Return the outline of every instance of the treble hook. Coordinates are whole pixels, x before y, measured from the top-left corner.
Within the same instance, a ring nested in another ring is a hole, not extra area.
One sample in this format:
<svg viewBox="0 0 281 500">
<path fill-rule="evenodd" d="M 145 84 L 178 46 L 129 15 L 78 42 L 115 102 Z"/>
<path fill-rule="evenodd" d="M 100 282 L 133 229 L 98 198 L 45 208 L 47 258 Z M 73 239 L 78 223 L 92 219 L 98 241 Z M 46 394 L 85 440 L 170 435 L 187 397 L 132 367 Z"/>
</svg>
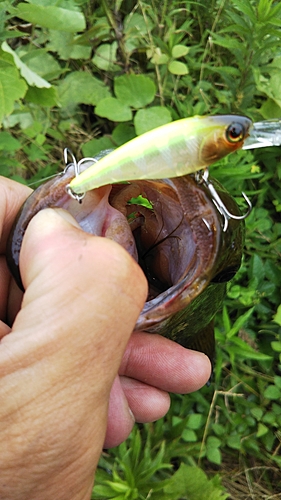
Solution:
<svg viewBox="0 0 281 500">
<path fill-rule="evenodd" d="M 74 167 L 74 171 L 76 178 L 80 173 L 80 169 L 81 161 L 77 163 L 77 162 L 76 158 L 72 152 L 69 148 L 65 148 L 64 151 L 64 161 L 66 165 L 64 172 L 66 172 L 69 167 L 72 166 Z M 67 192 L 70 196 L 81 204 L 83 199 L 85 195 L 85 193 L 79 194 L 74 193 L 70 188 L 71 187 L 67 186 L 66 189 Z M 72 161 L 73 162 L 68 164 L 68 156 L 70 156 L 72 160 Z"/>
<path fill-rule="evenodd" d="M 242 220 L 246 219 L 251 212 L 252 208 L 251 202 L 247 196 L 243 191 L 242 195 L 248 206 L 248 210 L 247 210 L 246 214 L 240 216 L 230 213 L 220 197 L 213 184 L 209 180 L 209 170 L 205 169 L 203 173 L 199 171 L 195 176 L 196 181 L 205 185 L 209 191 L 212 197 L 213 202 L 220 213 L 224 218 L 224 223 L 223 232 L 227 231 L 228 225 L 228 221 L 232 219 L 238 220 Z"/>
<path fill-rule="evenodd" d="M 69 148 L 65 148 L 64 151 L 64 159 L 66 166 L 64 170 L 64 172 L 71 166 L 75 167 L 74 168 L 75 176 L 76 177 L 80 175 L 81 167 L 86 162 L 90 161 L 95 164 L 98 160 L 95 158 L 89 157 L 85 157 L 78 161 L 78 164 L 76 158 L 72 152 Z M 86 193 L 77 194 L 71 189 L 69 185 L 67 185 L 66 188 L 67 193 L 74 199 L 80 203 L 81 203 Z M 68 164 L 68 155 L 70 155 L 72 160 L 72 163 Z"/>
<path fill-rule="evenodd" d="M 78 166 L 76 158 L 72 152 L 69 148 L 64 148 L 64 153 L 63 151 L 64 157 L 64 161 L 66 165 L 65 171 L 71 166 L 75 167 L 74 168 L 75 176 L 78 176 L 80 172 Z M 68 156 L 70 156 L 72 160 L 72 163 L 68 164 Z"/>
</svg>

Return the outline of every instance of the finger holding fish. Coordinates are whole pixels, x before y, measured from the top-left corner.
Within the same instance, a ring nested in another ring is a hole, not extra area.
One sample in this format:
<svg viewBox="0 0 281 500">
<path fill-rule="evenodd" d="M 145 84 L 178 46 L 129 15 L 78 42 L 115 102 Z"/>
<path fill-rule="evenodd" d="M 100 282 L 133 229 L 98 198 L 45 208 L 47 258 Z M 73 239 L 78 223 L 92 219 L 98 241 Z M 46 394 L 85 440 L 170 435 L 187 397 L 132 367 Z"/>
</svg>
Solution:
<svg viewBox="0 0 281 500">
<path fill-rule="evenodd" d="M 53 206 L 65 208 L 73 215 L 84 231 L 118 241 L 139 263 L 146 275 L 149 285 L 149 292 L 146 304 L 136 325 L 136 330 L 143 330 L 167 336 L 181 343 L 186 347 L 201 350 L 213 358 L 213 329 L 212 318 L 219 307 L 225 292 L 225 282 L 214 284 L 204 295 L 195 302 L 195 298 L 207 287 L 209 282 L 227 269 L 226 280 L 239 267 L 242 249 L 242 226 L 239 220 L 230 220 L 228 230 L 223 232 L 222 216 L 217 210 L 206 187 L 197 183 L 193 175 L 184 176 L 170 180 L 153 181 L 147 180 L 116 184 L 95 189 L 88 193 L 82 203 L 78 203 L 66 194 L 65 187 L 70 175 L 76 175 L 68 168 L 67 173 L 39 187 L 25 203 L 11 233 L 7 250 L 7 256 L 11 272 L 21 287 L 20 271 L 18 265 L 22 239 L 29 222 L 36 213 L 43 208 Z M 215 185 L 224 204 L 233 213 L 239 213 L 237 206 L 232 198 Z M 138 193 L 151 201 L 151 210 L 141 206 L 136 200 L 132 206 L 129 202 Z M 131 228 L 131 219 L 132 209 L 137 216 Z M 215 292 L 216 301 L 212 300 Z"/>
</svg>

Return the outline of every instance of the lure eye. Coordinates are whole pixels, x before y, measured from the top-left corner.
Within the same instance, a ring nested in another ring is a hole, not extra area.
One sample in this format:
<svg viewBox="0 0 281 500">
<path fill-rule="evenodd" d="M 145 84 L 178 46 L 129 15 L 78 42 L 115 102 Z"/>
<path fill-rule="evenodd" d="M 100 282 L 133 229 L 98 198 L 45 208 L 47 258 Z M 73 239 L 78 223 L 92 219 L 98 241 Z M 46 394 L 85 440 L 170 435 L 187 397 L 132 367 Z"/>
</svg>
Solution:
<svg viewBox="0 0 281 500">
<path fill-rule="evenodd" d="M 229 126 L 226 131 L 226 139 L 231 143 L 236 143 L 242 141 L 245 137 L 245 131 L 243 125 L 237 122 L 235 122 L 230 125 Z"/>
</svg>

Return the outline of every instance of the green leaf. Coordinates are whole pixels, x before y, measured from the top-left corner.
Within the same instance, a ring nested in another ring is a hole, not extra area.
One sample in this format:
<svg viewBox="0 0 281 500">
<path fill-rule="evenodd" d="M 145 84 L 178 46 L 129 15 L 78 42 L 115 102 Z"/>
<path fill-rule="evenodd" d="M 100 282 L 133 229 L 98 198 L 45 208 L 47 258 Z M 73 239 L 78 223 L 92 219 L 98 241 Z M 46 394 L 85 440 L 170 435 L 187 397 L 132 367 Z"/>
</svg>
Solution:
<svg viewBox="0 0 281 500">
<path fill-rule="evenodd" d="M 137 135 L 140 135 L 148 131 L 163 125 L 171 122 L 172 118 L 170 112 L 167 108 L 158 106 L 153 107 L 141 110 L 138 110 L 136 114 L 134 119 L 134 123 Z"/>
<path fill-rule="evenodd" d="M 263 118 L 268 119 L 279 118 L 281 114 L 281 107 L 277 104 L 275 100 L 268 98 L 263 103 L 259 111 L 263 117 Z"/>
<path fill-rule="evenodd" d="M 269 385 L 265 390 L 263 394 L 264 397 L 269 399 L 276 400 L 274 399 L 279 400 L 281 397 L 281 390 L 277 387 L 274 385 Z"/>
<path fill-rule="evenodd" d="M 231 342 L 229 349 L 229 352 L 233 355 L 235 354 L 245 359 L 253 359 L 262 361 L 271 360 L 273 356 L 270 356 L 262 352 L 257 351 L 250 346 L 247 342 L 238 337 L 232 337 Z"/>
<path fill-rule="evenodd" d="M 112 138 L 115 143 L 119 146 L 127 142 L 132 139 L 136 136 L 135 131 L 133 125 L 131 125 L 124 123 L 119 123 L 114 129 L 112 133 Z"/>
<path fill-rule="evenodd" d="M 245 15 L 245 17 L 250 19 L 251 20 L 254 25 L 256 21 L 256 16 L 254 11 L 249 1 L 247 0 L 242 0 L 244 1 L 239 0 L 235 0 L 234 2 L 234 6 L 241 12 Z"/>
<path fill-rule="evenodd" d="M 281 279 L 281 269 L 277 262 L 277 265 L 272 262 L 268 260 L 267 259 L 264 266 L 265 274 L 268 280 L 278 286 L 280 285 Z"/>
<path fill-rule="evenodd" d="M 179 61 L 171 61 L 168 66 L 168 69 L 172 74 L 180 76 L 181 75 L 185 75 L 189 73 L 188 68 L 186 64 Z"/>
<path fill-rule="evenodd" d="M 35 120 L 34 120 L 31 126 L 27 127 L 24 131 L 25 136 L 26 136 L 29 138 L 36 138 L 36 136 L 42 132 L 42 124 L 39 122 Z"/>
<path fill-rule="evenodd" d="M 87 72 L 76 72 L 74 71 L 63 80 L 58 87 L 59 99 L 61 105 L 65 107 L 78 103 L 95 105 L 110 95 L 108 88 L 99 80 Z"/>
<path fill-rule="evenodd" d="M 280 327 L 281 325 L 281 304 L 280 304 L 277 309 L 277 311 L 276 313 L 273 317 L 273 321 L 279 325 Z"/>
<path fill-rule="evenodd" d="M 64 72 L 64 70 L 53 56 L 44 49 L 37 48 L 33 50 L 30 50 L 21 56 L 21 61 L 26 64 L 28 68 L 38 75 L 48 80 L 52 79 L 57 77 Z"/>
<path fill-rule="evenodd" d="M 128 106 L 131 106 L 136 109 L 142 108 L 153 101 L 156 93 L 156 88 L 154 82 L 148 77 L 144 75 L 138 75 L 133 74 L 129 75 L 125 75 L 119 76 L 114 79 L 114 90 L 115 94 L 119 100 Z"/>
<path fill-rule="evenodd" d="M 259 91 L 263 93 L 269 98 L 275 102 L 280 109 L 281 107 L 281 100 L 280 75 L 280 69 L 273 70 L 269 73 L 269 77 L 265 77 L 261 72 L 260 68 L 254 68 L 253 71 L 255 79 L 256 86 Z"/>
<path fill-rule="evenodd" d="M 251 268 L 251 274 L 258 279 L 258 282 L 260 282 L 264 280 L 265 274 L 264 267 L 264 263 L 258 254 L 254 254 L 252 258 L 251 263 L 250 270 Z"/>
<path fill-rule="evenodd" d="M 194 413 L 189 416 L 187 422 L 187 427 L 190 427 L 188 428 L 196 430 L 199 429 L 202 425 L 202 416 L 203 415 Z"/>
<path fill-rule="evenodd" d="M 100 152 L 105 150 L 114 148 L 114 146 L 110 138 L 105 136 L 104 137 L 97 139 L 93 139 L 83 144 L 81 148 L 84 156 L 87 157 L 94 157 Z"/>
<path fill-rule="evenodd" d="M 155 47 L 157 48 L 149 49 L 148 49 L 146 53 L 149 60 L 150 59 L 152 64 L 160 65 L 163 64 L 167 64 L 169 60 L 169 56 L 167 54 L 163 53 L 159 47 Z"/>
<path fill-rule="evenodd" d="M 113 42 L 112 44 L 102 44 L 95 50 L 95 54 L 92 61 L 99 69 L 106 71 L 119 71 L 120 69 L 119 65 L 113 63 L 116 62 L 117 42 Z"/>
<path fill-rule="evenodd" d="M 212 425 L 212 429 L 218 437 L 219 436 L 224 436 L 225 434 L 225 428 L 222 424 L 214 423 Z"/>
<path fill-rule="evenodd" d="M 274 382 L 276 386 L 280 389 L 281 389 L 281 377 L 276 375 L 274 378 Z"/>
<path fill-rule="evenodd" d="M 231 324 L 229 316 L 227 307 L 225 306 L 223 306 L 223 325 L 226 332 L 230 330 L 231 328 Z"/>
<path fill-rule="evenodd" d="M 267 412 L 263 417 L 263 419 L 262 419 L 264 423 L 271 425 L 271 426 L 276 424 L 276 420 L 277 416 L 274 412 Z M 273 402 L 273 404 L 272 407 L 274 404 Z"/>
<path fill-rule="evenodd" d="M 215 464 L 220 465 L 222 459 L 220 450 L 217 448 L 207 448 L 206 451 L 206 456 L 209 461 Z"/>
<path fill-rule="evenodd" d="M 123 482 L 122 483 L 120 482 L 107 481 L 107 483 L 112 489 L 114 491 L 118 493 L 121 493 L 126 494 L 126 492 L 130 491 L 130 487 L 127 483 Z"/>
<path fill-rule="evenodd" d="M 207 447 L 212 448 L 217 448 L 221 446 L 221 440 L 217 437 L 213 436 L 209 436 L 207 440 Z"/>
<path fill-rule="evenodd" d="M 139 196 L 135 198 L 131 198 L 131 199 L 127 201 L 127 204 L 136 204 L 145 207 L 149 209 L 153 209 L 153 206 L 150 201 L 146 198 L 145 198 L 141 195 L 139 195 Z M 134 449 L 133 451 L 135 451 Z"/>
<path fill-rule="evenodd" d="M 153 23 L 149 17 L 145 19 L 143 15 L 136 13 L 133 14 L 129 14 L 125 19 L 124 24 L 124 30 L 126 34 L 128 39 L 132 38 L 131 39 L 136 41 L 144 35 L 146 35 L 153 27 Z"/>
<path fill-rule="evenodd" d="M 268 361 L 272 360 L 272 356 L 267 355 L 261 352 L 258 352 L 251 348 L 247 347 L 247 349 L 243 348 L 240 348 L 235 346 L 231 348 L 233 354 L 237 355 L 238 356 L 242 359 L 248 359 L 262 361 Z"/>
<path fill-rule="evenodd" d="M 184 56 L 189 52 L 190 48 L 183 45 L 174 45 L 172 49 L 172 57 L 176 59 Z"/>
<path fill-rule="evenodd" d="M 281 353 L 281 342 L 279 341 L 273 341 L 272 343 L 271 341 L 271 346 L 273 350 L 279 353 Z"/>
<path fill-rule="evenodd" d="M 169 499 L 170 500 L 177 500 L 183 496 L 189 500 L 201 500 L 207 498 L 210 500 L 226 500 L 228 496 L 224 491 L 224 489 L 220 484 L 217 476 L 209 480 L 205 474 L 200 468 L 188 466 L 182 462 L 180 467 L 172 477 L 170 480 L 168 485 L 164 487 L 164 491 Z"/>
<path fill-rule="evenodd" d="M 243 45 L 243 42 L 236 39 L 232 37 L 221 36 L 213 32 L 212 37 L 212 43 L 214 43 L 222 47 L 227 48 L 230 52 L 234 54 L 235 58 L 243 57 L 244 53 L 246 49 Z"/>
<path fill-rule="evenodd" d="M 258 429 L 256 435 L 258 438 L 263 436 L 268 433 L 269 430 L 268 427 L 261 423 L 258 424 Z"/>
<path fill-rule="evenodd" d="M 112 499 L 116 496 L 112 489 L 109 485 L 101 485 L 96 483 L 93 490 L 94 496 L 91 498 L 99 498 Z M 125 496 L 121 497 L 124 498 L 124 497 Z"/>
<path fill-rule="evenodd" d="M 3 121 L 5 127 L 14 127 L 19 124 L 20 129 L 23 130 L 32 124 L 34 120 L 31 113 L 29 112 L 23 111 L 14 111 L 11 115 L 4 120 Z M 0 80 L 1 82 L 1 77 Z"/>
<path fill-rule="evenodd" d="M 198 438 L 196 432 L 191 429 L 185 429 L 182 433 L 181 438 L 186 442 L 197 442 Z"/>
<path fill-rule="evenodd" d="M 227 444 L 230 448 L 239 450 L 241 447 L 241 436 L 238 434 L 234 434 L 227 437 Z"/>
<path fill-rule="evenodd" d="M 259 407 L 255 407 L 250 410 L 252 415 L 253 415 L 256 420 L 260 420 L 262 418 L 263 414 L 263 409 Z"/>
<path fill-rule="evenodd" d="M 7 151 L 14 152 L 19 149 L 21 148 L 21 143 L 10 134 L 9 132 L 3 131 L 4 132 L 0 132 L 0 150 L 3 151 Z"/>
<path fill-rule="evenodd" d="M 95 113 L 99 116 L 106 118 L 113 121 L 120 122 L 128 121 L 132 119 L 132 112 L 130 108 L 125 104 L 121 102 L 117 99 L 112 97 L 108 97 L 101 100 L 97 105 L 95 109 Z"/>
<path fill-rule="evenodd" d="M 235 322 L 232 327 L 227 333 L 227 338 L 229 339 L 231 338 L 238 333 L 241 328 L 245 325 L 253 313 L 254 309 L 255 308 L 251 308 L 238 318 Z"/>
<path fill-rule="evenodd" d="M 4 118 L 13 112 L 15 102 L 24 97 L 27 90 L 27 86 L 24 80 L 20 77 L 17 69 L 14 64 L 3 59 L 0 59 L 0 124 Z M 1 58 L 1 52 L 0 55 Z"/>
<path fill-rule="evenodd" d="M 15 15 L 21 19 L 40 26 L 51 29 L 68 32 L 78 32 L 82 31 L 86 28 L 86 24 L 84 16 L 82 13 L 76 10 L 69 10 L 54 6 L 43 6 L 23 3 L 19 3 L 15 10 Z"/>
<path fill-rule="evenodd" d="M 34 143 L 32 143 L 29 147 L 27 146 L 24 147 L 23 150 L 26 154 L 31 162 L 43 161 L 47 161 L 48 160 L 48 156 L 47 158 L 46 153 L 41 147 Z"/>
<path fill-rule="evenodd" d="M 13 58 L 16 66 L 19 69 L 22 76 L 27 82 L 29 85 L 38 87 L 39 88 L 50 88 L 51 84 L 28 68 L 28 66 L 24 63 L 21 60 L 18 56 L 9 46 L 6 42 L 3 42 L 1 46 L 2 50 L 12 55 Z"/>
<path fill-rule="evenodd" d="M 51 30 L 49 36 L 49 42 L 47 45 L 47 50 L 58 53 L 61 59 L 65 60 L 72 59 L 89 59 L 91 55 L 91 47 L 87 45 L 85 46 L 76 44 L 76 39 L 73 33 L 68 33 L 60 31 Z"/>
<path fill-rule="evenodd" d="M 58 103 L 57 91 L 54 87 L 48 88 L 44 88 L 30 87 L 27 92 L 25 97 L 28 102 L 31 102 L 40 106 L 47 107 L 52 107 L 57 105 Z"/>
</svg>

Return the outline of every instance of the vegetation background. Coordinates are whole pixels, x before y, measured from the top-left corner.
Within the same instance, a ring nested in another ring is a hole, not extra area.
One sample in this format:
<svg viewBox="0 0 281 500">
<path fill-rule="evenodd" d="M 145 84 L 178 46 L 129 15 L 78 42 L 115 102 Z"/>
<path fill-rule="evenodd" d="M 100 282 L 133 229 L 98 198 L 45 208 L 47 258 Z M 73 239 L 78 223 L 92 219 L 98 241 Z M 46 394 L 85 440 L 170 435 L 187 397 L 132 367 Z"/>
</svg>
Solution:
<svg viewBox="0 0 281 500">
<path fill-rule="evenodd" d="M 69 145 L 77 157 L 92 156 L 103 149 L 118 146 L 135 136 L 172 120 L 197 114 L 237 113 L 246 114 L 256 121 L 281 117 L 281 3 L 273 0 L 150 0 L 30 0 L 26 1 L 0 0 L 0 122 L 0 173 L 13 179 L 32 185 L 62 169 L 62 149 Z M 245 257 L 241 268 L 229 287 L 223 310 L 216 321 L 217 357 L 213 384 L 190 396 L 173 396 L 170 413 L 161 421 L 136 428 L 127 442 L 102 455 L 92 499 L 166 499 L 170 500 L 281 499 L 281 309 L 280 305 L 281 203 L 281 149 L 276 147 L 252 151 L 242 151 L 222 161 L 213 168 L 213 173 L 239 201 L 244 190 L 250 197 L 255 207 L 246 221 Z"/>
</svg>

